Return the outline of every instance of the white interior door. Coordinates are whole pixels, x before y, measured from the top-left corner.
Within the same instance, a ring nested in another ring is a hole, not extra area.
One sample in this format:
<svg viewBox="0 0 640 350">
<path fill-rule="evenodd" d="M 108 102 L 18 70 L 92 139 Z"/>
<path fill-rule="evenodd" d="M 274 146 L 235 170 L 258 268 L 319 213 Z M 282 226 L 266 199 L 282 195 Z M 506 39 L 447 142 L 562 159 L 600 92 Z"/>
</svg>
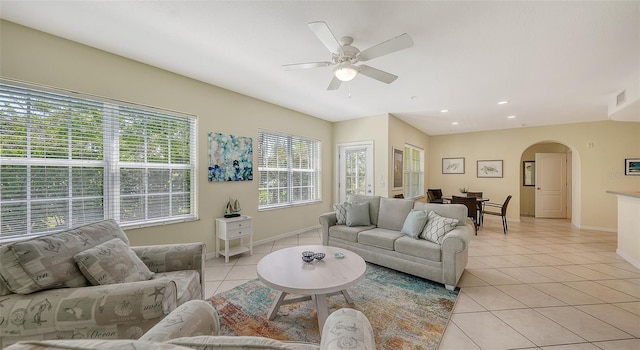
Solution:
<svg viewBox="0 0 640 350">
<path fill-rule="evenodd" d="M 338 202 L 343 202 L 347 200 L 348 196 L 352 194 L 373 195 L 374 174 L 373 161 L 373 141 L 344 144 L 339 144 L 337 153 L 338 155 Z"/>
<path fill-rule="evenodd" d="M 567 162 L 565 153 L 536 153 L 535 158 L 535 173 L 536 184 L 535 207 L 535 217 L 540 218 L 567 218 L 567 193 L 566 166 Z"/>
</svg>

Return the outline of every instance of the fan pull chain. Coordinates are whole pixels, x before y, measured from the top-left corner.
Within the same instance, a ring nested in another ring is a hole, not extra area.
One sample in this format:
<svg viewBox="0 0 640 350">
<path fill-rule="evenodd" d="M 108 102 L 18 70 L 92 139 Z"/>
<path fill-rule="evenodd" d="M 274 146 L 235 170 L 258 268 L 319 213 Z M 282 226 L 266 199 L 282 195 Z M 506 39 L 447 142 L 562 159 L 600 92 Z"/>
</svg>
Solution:
<svg viewBox="0 0 640 350">
<path fill-rule="evenodd" d="M 346 84 L 348 85 L 348 98 L 351 99 L 351 88 L 350 84 Z"/>
</svg>

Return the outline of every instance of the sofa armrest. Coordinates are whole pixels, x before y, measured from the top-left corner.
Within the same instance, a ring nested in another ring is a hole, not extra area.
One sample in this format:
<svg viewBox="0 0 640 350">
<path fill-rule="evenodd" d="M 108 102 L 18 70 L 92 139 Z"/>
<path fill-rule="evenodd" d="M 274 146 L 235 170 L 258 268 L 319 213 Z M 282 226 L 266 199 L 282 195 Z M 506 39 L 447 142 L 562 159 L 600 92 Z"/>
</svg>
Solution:
<svg viewBox="0 0 640 350">
<path fill-rule="evenodd" d="M 473 236 L 475 230 L 472 224 L 467 223 L 466 225 L 457 227 L 445 235 L 441 248 L 443 269 L 443 282 L 448 289 L 453 290 L 467 265 L 469 244 Z"/>
<path fill-rule="evenodd" d="M 130 247 L 152 272 L 166 272 L 188 270 L 195 270 L 200 274 L 201 295 L 205 296 L 204 268 L 206 260 L 206 244 L 201 242 L 196 243 L 172 244 L 165 245 L 135 246 Z"/>
<path fill-rule="evenodd" d="M 220 323 L 216 310 L 210 302 L 199 300 L 192 300 L 183 304 L 145 333 L 139 340 L 162 342 L 178 338 L 205 335 L 219 335 Z"/>
<path fill-rule="evenodd" d="M 159 319 L 164 317 L 177 307 L 177 290 L 175 282 L 165 279 L 152 280 L 86 287 L 53 289 L 41 291 L 26 295 L 12 294 L 3 298 L 3 315 L 23 315 L 25 322 L 5 322 L 0 325 L 0 337 L 19 335 L 25 337 L 34 336 L 47 333 L 92 329 L 97 331 L 106 330 L 116 332 L 117 325 L 123 324 L 142 323 L 148 320 Z M 98 334 L 90 337 L 101 338 L 106 336 Z"/>
<path fill-rule="evenodd" d="M 332 226 L 336 225 L 337 221 L 336 214 L 335 212 L 330 212 L 322 214 L 321 214 L 319 218 L 319 223 L 321 224 L 322 228 L 322 244 L 324 245 L 328 245 L 328 241 L 329 229 Z"/>
<path fill-rule="evenodd" d="M 331 313 L 327 319 L 322 330 L 320 350 L 337 350 L 346 348 L 372 350 L 376 349 L 374 335 L 372 327 L 366 316 L 361 312 L 357 310 L 349 308 L 342 308 Z"/>
</svg>

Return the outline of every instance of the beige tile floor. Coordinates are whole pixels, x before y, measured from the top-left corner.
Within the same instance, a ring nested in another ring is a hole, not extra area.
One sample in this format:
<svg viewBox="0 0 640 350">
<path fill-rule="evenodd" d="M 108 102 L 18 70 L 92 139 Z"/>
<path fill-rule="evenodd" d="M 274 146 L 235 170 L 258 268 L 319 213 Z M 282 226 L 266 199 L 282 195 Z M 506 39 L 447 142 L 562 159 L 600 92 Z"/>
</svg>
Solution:
<svg viewBox="0 0 640 350">
<path fill-rule="evenodd" d="M 616 234 L 607 232 L 575 229 L 566 220 L 544 220 L 523 218 L 521 222 L 509 222 L 509 234 L 503 235 L 500 221 L 490 216 L 471 243 L 468 266 L 460 281 L 460 294 L 439 350 L 508 349 L 581 350 L 640 350 L 640 271 L 616 255 Z M 225 291 L 256 277 L 256 267 L 259 260 L 270 252 L 290 246 L 320 243 L 319 233 L 315 230 L 255 247 L 253 257 L 247 254 L 231 258 L 228 264 L 222 258 L 208 259 L 205 278 L 207 296 Z"/>
</svg>

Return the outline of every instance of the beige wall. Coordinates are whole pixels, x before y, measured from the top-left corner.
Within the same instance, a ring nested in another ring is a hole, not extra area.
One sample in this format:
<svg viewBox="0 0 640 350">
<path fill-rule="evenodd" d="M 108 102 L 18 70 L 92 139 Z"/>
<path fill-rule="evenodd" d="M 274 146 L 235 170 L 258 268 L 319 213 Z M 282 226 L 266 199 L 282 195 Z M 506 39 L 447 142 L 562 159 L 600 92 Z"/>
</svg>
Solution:
<svg viewBox="0 0 640 350">
<path fill-rule="evenodd" d="M 140 229 L 126 230 L 134 245 L 202 241 L 207 243 L 209 253 L 214 251 L 214 218 L 222 216 L 229 195 L 240 200 L 244 213 L 254 217 L 254 240 L 264 240 L 274 236 L 316 226 L 321 213 L 327 211 L 328 205 L 324 203 L 261 212 L 257 211 L 258 181 L 214 183 L 207 182 L 207 133 L 211 131 L 253 137 L 255 151 L 258 130 L 263 129 L 280 131 L 314 138 L 322 141 L 322 197 L 325 202 L 331 201 L 333 144 L 331 123 L 156 68 L 8 22 L 1 21 L 0 75 L 4 77 L 116 99 L 178 111 L 198 116 L 198 135 L 197 204 L 200 220 L 192 222 Z M 254 177 L 257 173 L 257 152 L 254 152 Z"/>
<path fill-rule="evenodd" d="M 606 193 L 607 190 L 628 191 L 638 191 L 640 187 L 640 176 L 624 176 L 624 158 L 637 157 L 640 153 L 640 123 L 607 121 L 582 123 L 514 129 L 430 137 L 429 170 L 429 186 L 441 187 L 446 194 L 455 193 L 459 187 L 468 187 L 474 190 L 482 191 L 493 201 L 502 201 L 510 193 L 513 197 L 507 214 L 510 219 L 517 219 L 520 212 L 521 155 L 531 146 L 541 142 L 554 142 L 566 145 L 572 152 L 573 164 L 574 212 L 573 221 L 581 227 L 614 230 L 617 226 L 617 206 L 615 196 Z M 504 163 L 504 178 L 476 178 L 476 160 L 502 159 Z M 443 157 L 465 157 L 465 175 L 442 175 L 441 170 L 441 161 Z"/>
<path fill-rule="evenodd" d="M 390 153 L 392 147 L 403 148 L 406 143 L 424 150 L 425 158 L 427 158 L 429 137 L 423 132 L 392 115 L 389 115 L 389 147 L 387 147 Z M 388 182 L 388 196 L 392 197 L 395 195 L 403 193 L 403 190 L 393 190 L 392 177 L 392 169 L 390 166 L 388 175 L 390 180 Z M 425 179 L 424 177 L 425 190 L 428 183 L 427 179 L 428 167 L 425 159 L 424 158 L 425 166 Z M 388 164 L 392 164 L 391 154 L 389 153 Z M 424 197 L 419 200 L 425 200 Z"/>
<path fill-rule="evenodd" d="M 382 115 L 373 116 L 333 123 L 333 139 L 336 144 L 364 141 L 373 141 L 374 145 L 374 195 L 388 196 L 389 172 L 390 151 L 388 146 L 389 144 L 389 117 L 387 113 Z M 335 172 L 332 172 L 334 189 L 337 185 L 337 180 Z M 380 186 L 381 181 L 385 186 Z M 334 202 L 338 200 L 334 197 Z"/>
</svg>

